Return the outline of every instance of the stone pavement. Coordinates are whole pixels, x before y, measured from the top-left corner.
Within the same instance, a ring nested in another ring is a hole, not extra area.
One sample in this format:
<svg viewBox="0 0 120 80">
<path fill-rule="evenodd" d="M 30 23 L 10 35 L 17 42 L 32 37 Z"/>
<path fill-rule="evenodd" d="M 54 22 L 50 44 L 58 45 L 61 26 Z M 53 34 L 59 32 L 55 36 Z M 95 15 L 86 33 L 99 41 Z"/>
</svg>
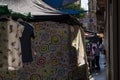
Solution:
<svg viewBox="0 0 120 80">
<path fill-rule="evenodd" d="M 104 64 L 105 60 L 105 57 L 102 53 L 100 56 L 100 64 L 101 70 L 99 74 L 93 74 L 90 78 L 90 80 L 106 80 L 106 68 Z"/>
</svg>

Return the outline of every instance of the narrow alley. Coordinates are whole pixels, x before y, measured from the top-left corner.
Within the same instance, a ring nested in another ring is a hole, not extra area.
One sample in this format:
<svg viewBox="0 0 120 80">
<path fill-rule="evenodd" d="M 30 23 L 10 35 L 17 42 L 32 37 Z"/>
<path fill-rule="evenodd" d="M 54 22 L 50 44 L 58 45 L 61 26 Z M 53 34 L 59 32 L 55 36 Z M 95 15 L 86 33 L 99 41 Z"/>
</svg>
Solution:
<svg viewBox="0 0 120 80">
<path fill-rule="evenodd" d="M 105 57 L 102 53 L 100 56 L 100 62 L 101 72 L 98 74 L 93 74 L 91 77 L 90 75 L 90 80 L 106 80 L 106 68 L 104 64 L 105 60 Z"/>
</svg>

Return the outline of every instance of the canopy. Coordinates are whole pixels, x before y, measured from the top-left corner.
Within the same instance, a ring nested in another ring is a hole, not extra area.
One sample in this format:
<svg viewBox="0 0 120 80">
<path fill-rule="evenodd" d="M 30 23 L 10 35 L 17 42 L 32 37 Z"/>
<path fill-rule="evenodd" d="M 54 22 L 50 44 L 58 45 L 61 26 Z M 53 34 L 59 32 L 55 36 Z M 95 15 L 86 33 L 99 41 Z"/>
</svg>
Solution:
<svg viewBox="0 0 120 80">
<path fill-rule="evenodd" d="M 63 6 L 74 2 L 78 0 L 43 0 L 44 2 L 51 6 L 55 8 L 59 8 Z"/>
<path fill-rule="evenodd" d="M 59 15 L 64 14 L 59 11 L 51 7 L 41 0 L 0 0 L 0 5 L 8 5 L 8 8 L 13 10 L 14 12 L 18 12 L 23 14 L 27 13 L 26 14 L 30 12 L 32 16 L 33 15 L 36 16 L 40 15 L 44 16 L 45 15 Z"/>
</svg>

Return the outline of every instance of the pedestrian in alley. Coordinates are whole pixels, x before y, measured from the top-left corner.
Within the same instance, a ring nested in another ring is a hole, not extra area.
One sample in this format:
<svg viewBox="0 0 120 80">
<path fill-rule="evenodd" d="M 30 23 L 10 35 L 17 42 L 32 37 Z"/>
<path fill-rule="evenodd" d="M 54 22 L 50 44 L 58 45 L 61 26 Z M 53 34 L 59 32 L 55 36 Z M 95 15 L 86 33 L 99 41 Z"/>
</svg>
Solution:
<svg viewBox="0 0 120 80">
<path fill-rule="evenodd" d="M 94 45 L 90 42 L 87 47 L 88 48 L 87 51 L 88 63 L 90 70 L 90 74 L 94 73 L 95 71 L 95 59 L 93 51 L 93 47 L 91 46 Z"/>
<path fill-rule="evenodd" d="M 105 60 L 104 65 L 106 68 L 106 50 L 104 44 L 103 43 L 99 45 L 101 46 L 99 46 L 101 54 L 103 54 L 105 56 Z"/>
<path fill-rule="evenodd" d="M 98 45 L 97 47 L 93 47 L 93 49 L 95 60 L 95 72 L 98 73 L 100 72 L 100 62 L 99 64 L 100 56 L 100 51 Z"/>
</svg>

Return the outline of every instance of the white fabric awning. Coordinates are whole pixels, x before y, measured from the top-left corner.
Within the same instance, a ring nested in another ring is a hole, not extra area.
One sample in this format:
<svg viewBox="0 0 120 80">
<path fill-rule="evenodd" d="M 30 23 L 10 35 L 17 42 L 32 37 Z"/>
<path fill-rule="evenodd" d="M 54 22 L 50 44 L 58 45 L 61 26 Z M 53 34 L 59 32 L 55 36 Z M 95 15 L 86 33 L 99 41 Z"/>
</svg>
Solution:
<svg viewBox="0 0 120 80">
<path fill-rule="evenodd" d="M 0 0 L 0 5 L 4 5 L 4 4 L 8 5 L 8 8 L 15 12 L 18 12 L 23 14 L 27 13 L 26 14 L 30 12 L 32 14 L 30 15 L 37 16 L 35 15 L 39 16 L 54 15 L 59 15 L 63 14 L 63 13 L 51 7 L 41 0 Z"/>
</svg>

